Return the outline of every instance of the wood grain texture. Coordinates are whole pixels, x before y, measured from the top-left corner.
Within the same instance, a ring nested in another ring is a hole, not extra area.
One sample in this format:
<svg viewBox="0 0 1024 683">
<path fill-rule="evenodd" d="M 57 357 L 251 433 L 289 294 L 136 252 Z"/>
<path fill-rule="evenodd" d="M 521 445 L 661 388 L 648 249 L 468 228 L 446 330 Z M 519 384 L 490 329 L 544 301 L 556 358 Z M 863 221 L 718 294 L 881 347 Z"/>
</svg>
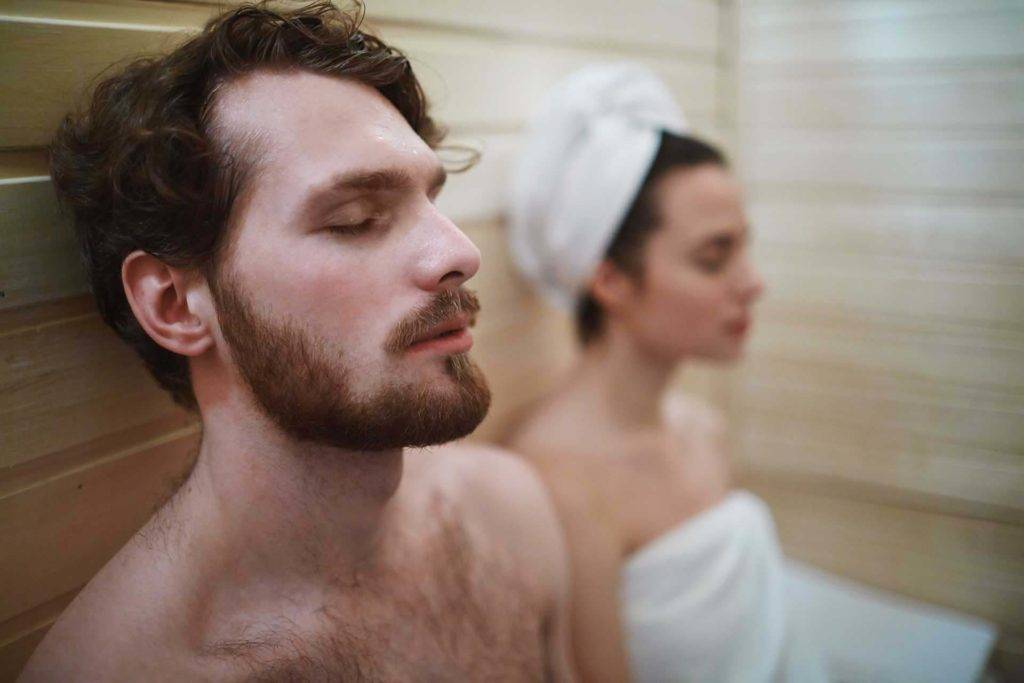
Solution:
<svg viewBox="0 0 1024 683">
<path fill-rule="evenodd" d="M 760 78 L 742 91 L 744 101 L 740 106 L 750 117 L 743 125 L 755 127 L 929 129 L 942 131 L 1020 129 L 1024 122 L 1024 77 L 1018 67 L 1008 64 L 992 66 L 959 65 L 940 68 L 904 67 L 849 68 L 840 72 L 809 74 L 774 74 Z"/>
<path fill-rule="evenodd" d="M 78 588 L 70 591 L 0 624 L 0 681 L 13 681 L 21 670 L 50 627 L 63 610 L 78 593 Z"/>
<path fill-rule="evenodd" d="M 133 55 L 152 54 L 168 49 L 200 26 L 213 9 L 192 8 L 178 16 L 164 3 L 131 4 L 134 13 L 121 15 L 121 6 L 95 2 L 53 1 L 35 5 L 16 2 L 7 15 L 0 11 L 0 78 L 0 147 L 27 147 L 47 144 L 61 118 L 75 106 L 100 71 Z M 606 48 L 553 44 L 540 46 L 492 36 L 476 36 L 450 29 L 371 22 L 370 27 L 408 54 L 441 121 L 460 129 L 506 130 L 519 127 L 532 112 L 541 96 L 559 79 L 586 64 L 610 58 Z M 649 65 L 679 94 L 688 111 L 698 117 L 712 117 L 716 106 L 716 67 L 713 60 L 641 54 L 628 56 Z"/>
<path fill-rule="evenodd" d="M 824 420 L 853 421 L 866 430 L 874 428 L 903 431 L 909 436 L 929 437 L 964 446 L 973 446 L 983 450 L 1018 453 L 1024 433 L 1024 423 L 1020 419 L 1024 402 L 1018 393 L 1007 394 L 989 389 L 952 386 L 929 376 L 909 375 L 895 376 L 889 372 L 872 372 L 861 366 L 788 355 L 778 350 L 765 350 L 749 361 L 739 373 L 733 397 L 741 420 L 746 411 L 765 410 L 778 415 L 806 416 Z"/>
<path fill-rule="evenodd" d="M 539 0 L 525 0 L 511 5 L 497 0 L 438 0 L 428 3 L 410 3 L 403 0 L 377 0 L 367 4 L 368 20 L 384 25 L 440 27 L 493 40 L 512 37 L 519 41 L 592 46 L 607 52 L 618 51 L 629 53 L 658 51 L 698 55 L 713 61 L 717 51 L 717 20 L 720 10 L 716 0 L 683 0 L 667 5 L 660 3 L 636 3 L 628 8 L 613 0 L 572 0 L 556 3 Z M 222 6 L 237 4 L 237 0 L 191 0 L 198 3 Z"/>
<path fill-rule="evenodd" d="M 0 185 L 0 204 L 4 209 L 0 214 L 0 287 L 0 310 L 86 293 L 88 286 L 71 226 L 58 210 L 51 182 L 39 178 L 25 182 L 12 182 Z"/>
<path fill-rule="evenodd" d="M 849 315 L 886 315 L 909 321 L 931 318 L 936 324 L 953 323 L 991 327 L 997 330 L 1020 330 L 1024 314 L 1024 287 L 1018 267 L 948 261 L 941 259 L 890 257 L 884 253 L 868 254 L 845 254 L 805 246 L 799 249 L 794 247 L 758 247 L 759 265 L 771 289 L 768 298 L 785 303 L 799 302 L 825 311 L 832 310 Z"/>
<path fill-rule="evenodd" d="M 747 482 L 772 505 L 787 553 L 844 576 L 992 620 L 1008 635 L 999 647 L 1008 654 L 1024 623 L 1024 372 L 1024 172 L 1022 67 L 1024 7 L 1012 0 L 752 1 L 739 3 L 735 112 L 742 173 L 746 179 L 755 238 L 754 256 L 769 285 L 748 358 L 732 379 L 729 405 L 737 463 Z"/>
<path fill-rule="evenodd" d="M 1019 4 L 1013 0 L 897 0 L 893 1 L 869 0 L 865 2 L 841 2 L 801 3 L 793 5 L 745 5 L 741 23 L 742 61 L 760 66 L 826 63 L 840 65 L 864 61 L 892 63 L 931 61 L 1014 59 L 1024 55 L 1024 46 L 1019 37 L 1024 26 Z"/>
<path fill-rule="evenodd" d="M 85 466 L 0 497 L 0 545 L 6 549 L 0 559 L 0 582 L 5 586 L 0 595 L 0 620 L 5 620 L 55 598 L 86 583 L 139 528 L 171 493 L 176 482 L 190 464 L 196 442 L 196 427 L 189 427 L 137 445 L 125 452 L 102 455 Z"/>
<path fill-rule="evenodd" d="M 10 329 L 0 326 L 0 401 L 0 467 L 10 467 L 95 438 L 182 412 L 155 383 L 131 350 L 102 323 L 86 299 L 82 304 L 83 312 L 67 317 L 49 318 L 52 309 L 44 306 L 39 308 L 40 315 Z"/>
<path fill-rule="evenodd" d="M 990 133 L 982 135 L 951 134 L 939 136 L 932 132 L 895 132 L 859 129 L 772 129 L 740 134 L 747 181 L 755 185 L 768 186 L 798 185 L 813 190 L 832 187 L 877 188 L 909 194 L 917 192 L 935 195 L 978 196 L 1008 200 L 1018 199 L 1024 178 L 1024 141 L 1015 133 Z"/>
<path fill-rule="evenodd" d="M 995 621 L 1012 633 L 1024 632 L 1024 590 L 1019 579 L 1024 571 L 1024 526 L 914 510 L 905 507 L 822 495 L 795 482 L 768 477 L 747 477 L 743 483 L 767 501 L 773 512 L 785 552 L 795 558 L 867 584 Z"/>
<path fill-rule="evenodd" d="M 911 196 L 896 201 L 818 200 L 799 201 L 770 194 L 763 194 L 748 207 L 757 249 L 763 245 L 778 253 L 788 249 L 809 258 L 811 249 L 820 253 L 869 256 L 895 261 L 899 258 L 933 260 L 949 263 L 959 262 L 1024 269 L 1024 232 L 1018 228 L 1024 224 L 1024 204 L 967 199 L 961 201 L 951 198 L 941 201 Z"/>
</svg>

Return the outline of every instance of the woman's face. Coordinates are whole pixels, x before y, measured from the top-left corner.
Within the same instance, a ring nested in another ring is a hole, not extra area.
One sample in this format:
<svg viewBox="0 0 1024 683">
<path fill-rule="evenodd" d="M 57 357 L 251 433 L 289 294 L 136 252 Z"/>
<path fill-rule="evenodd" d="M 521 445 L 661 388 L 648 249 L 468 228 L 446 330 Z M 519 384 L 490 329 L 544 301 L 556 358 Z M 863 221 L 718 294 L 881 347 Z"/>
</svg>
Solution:
<svg viewBox="0 0 1024 683">
<path fill-rule="evenodd" d="M 620 309 L 627 328 L 646 350 L 668 360 L 696 357 L 714 360 L 733 360 L 739 358 L 751 328 L 753 304 L 764 291 L 763 281 L 751 262 L 748 247 L 748 227 L 737 182 L 727 170 L 714 164 L 668 171 L 656 184 L 654 198 L 657 203 L 660 224 L 651 234 L 643 248 L 643 274 L 629 296 L 629 303 Z"/>
</svg>

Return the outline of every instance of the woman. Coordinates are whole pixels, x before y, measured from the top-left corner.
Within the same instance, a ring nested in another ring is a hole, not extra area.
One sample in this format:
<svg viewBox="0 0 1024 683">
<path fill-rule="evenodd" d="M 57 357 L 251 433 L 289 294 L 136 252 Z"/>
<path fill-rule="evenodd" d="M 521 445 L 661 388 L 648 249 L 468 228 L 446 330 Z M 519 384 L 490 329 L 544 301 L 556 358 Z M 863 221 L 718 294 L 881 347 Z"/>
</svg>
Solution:
<svg viewBox="0 0 1024 683">
<path fill-rule="evenodd" d="M 576 662 L 584 680 L 719 681 L 818 680 L 812 669 L 797 671 L 806 658 L 797 654 L 783 598 L 781 558 L 771 518 L 764 504 L 748 492 L 732 491 L 722 445 L 722 417 L 698 401 L 668 391 L 674 369 L 688 359 L 734 360 L 740 357 L 763 284 L 748 254 L 749 231 L 737 183 L 720 151 L 683 133 L 684 122 L 671 98 L 656 78 L 638 66 L 614 65 L 589 68 L 564 81 L 549 98 L 532 126 L 515 181 L 510 233 L 512 252 L 524 275 L 555 303 L 574 307 L 582 354 L 566 380 L 516 427 L 507 443 L 534 463 L 550 490 L 562 519 L 573 562 L 573 637 Z"/>
</svg>

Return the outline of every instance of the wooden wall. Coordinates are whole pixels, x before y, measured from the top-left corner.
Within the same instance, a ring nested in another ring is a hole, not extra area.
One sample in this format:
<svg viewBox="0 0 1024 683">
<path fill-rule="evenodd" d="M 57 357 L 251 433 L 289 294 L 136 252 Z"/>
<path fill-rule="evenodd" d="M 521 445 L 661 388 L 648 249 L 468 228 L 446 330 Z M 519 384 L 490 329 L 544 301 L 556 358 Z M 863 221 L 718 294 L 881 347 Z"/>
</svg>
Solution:
<svg viewBox="0 0 1024 683">
<path fill-rule="evenodd" d="M 1024 626 L 1024 41 L 1024 4 L 1016 0 L 750 1 L 735 7 L 735 81 L 729 100 L 737 121 L 737 147 L 749 194 L 759 260 L 769 287 L 748 362 L 738 371 L 728 393 L 737 449 L 746 479 L 772 506 L 788 553 L 857 580 L 994 620 L 1003 630 L 1003 660 L 1022 661 Z"/>
<path fill-rule="evenodd" d="M 57 215 L 42 150 L 61 116 L 105 66 L 141 52 L 166 49 L 205 21 L 217 3 L 134 0 L 0 0 L 0 405 L 0 679 L 12 679 L 59 612 L 171 490 L 195 451 L 197 426 L 157 389 L 133 356 L 100 322 L 86 290 L 67 224 Z M 590 61 L 626 58 L 648 63 L 669 82 L 700 131 L 716 138 L 728 137 L 728 120 L 721 116 L 723 84 L 719 7 L 714 0 L 646 1 L 626 4 L 611 0 L 520 0 L 512 4 L 495 0 L 368 0 L 371 25 L 409 54 L 455 140 L 482 148 L 483 160 L 476 170 L 452 179 L 441 201 L 484 252 L 484 265 L 476 281 L 484 306 L 476 352 L 489 375 L 497 399 L 479 437 L 494 436 L 513 412 L 548 387 L 573 347 L 565 319 L 542 308 L 511 272 L 504 249 L 502 206 L 508 171 L 525 119 L 538 98 L 557 78 Z"/>
</svg>

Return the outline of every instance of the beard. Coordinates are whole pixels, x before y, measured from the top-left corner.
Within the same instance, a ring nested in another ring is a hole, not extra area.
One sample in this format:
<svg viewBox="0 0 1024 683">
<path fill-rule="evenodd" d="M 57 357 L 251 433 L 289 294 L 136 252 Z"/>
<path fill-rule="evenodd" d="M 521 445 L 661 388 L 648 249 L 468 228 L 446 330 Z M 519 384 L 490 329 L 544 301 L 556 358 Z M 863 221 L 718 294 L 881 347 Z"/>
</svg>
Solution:
<svg viewBox="0 0 1024 683">
<path fill-rule="evenodd" d="M 351 390 L 353 371 L 345 366 L 340 354 L 330 352 L 326 343 L 298 327 L 260 316 L 233 277 L 225 276 L 212 288 L 224 336 L 240 373 L 259 407 L 283 432 L 296 440 L 352 450 L 368 451 L 434 445 L 460 438 L 472 432 L 481 423 L 490 405 L 490 392 L 481 370 L 463 353 L 443 358 L 445 377 L 442 381 L 386 384 L 369 396 L 356 398 Z M 422 331 L 461 312 L 474 317 L 480 307 L 472 292 L 463 289 L 442 291 L 430 303 L 401 321 L 389 336 L 384 349 L 393 357 L 401 353 Z"/>
</svg>

